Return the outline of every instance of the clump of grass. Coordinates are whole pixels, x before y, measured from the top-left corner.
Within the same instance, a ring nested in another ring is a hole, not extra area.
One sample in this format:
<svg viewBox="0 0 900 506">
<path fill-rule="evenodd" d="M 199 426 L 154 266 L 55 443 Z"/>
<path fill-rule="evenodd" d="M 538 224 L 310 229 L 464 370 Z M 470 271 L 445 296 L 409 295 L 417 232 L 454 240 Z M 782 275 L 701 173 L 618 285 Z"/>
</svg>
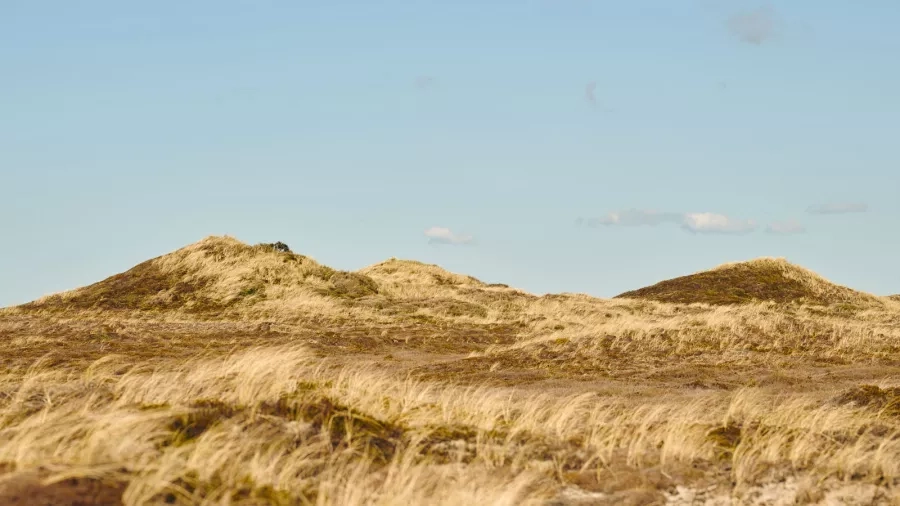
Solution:
<svg viewBox="0 0 900 506">
<path fill-rule="evenodd" d="M 288 245 L 280 241 L 275 243 L 262 243 L 257 246 L 265 248 L 269 248 L 275 251 L 286 253 L 293 253 Z"/>
<path fill-rule="evenodd" d="M 844 392 L 835 399 L 836 404 L 870 408 L 888 416 L 900 416 L 900 387 L 882 388 L 875 385 L 860 385 Z"/>
<path fill-rule="evenodd" d="M 326 278 L 329 284 L 322 292 L 327 295 L 333 297 L 355 299 L 378 294 L 379 290 L 378 284 L 372 279 L 366 275 L 352 272 L 340 271 L 335 271 Z"/>
<path fill-rule="evenodd" d="M 707 433 L 707 437 L 714 445 L 716 457 L 725 460 L 731 460 L 736 448 L 741 441 L 742 432 L 742 428 L 738 423 L 730 422 L 722 426 L 714 428 Z"/>
</svg>

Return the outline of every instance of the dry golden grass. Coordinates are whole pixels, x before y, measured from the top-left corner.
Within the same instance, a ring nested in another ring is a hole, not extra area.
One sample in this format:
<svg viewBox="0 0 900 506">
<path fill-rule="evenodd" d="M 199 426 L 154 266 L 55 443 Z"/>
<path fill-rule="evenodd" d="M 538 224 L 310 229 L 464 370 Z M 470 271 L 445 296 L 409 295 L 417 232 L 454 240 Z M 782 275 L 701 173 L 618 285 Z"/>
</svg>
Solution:
<svg viewBox="0 0 900 506">
<path fill-rule="evenodd" d="M 536 296 L 415 262 L 392 260 L 344 274 L 295 254 L 224 238 L 210 238 L 97 284 L 0 312 L 0 504 L 154 504 L 251 505 L 550 504 L 730 504 L 849 503 L 862 497 L 866 504 L 896 501 L 900 471 L 900 302 L 844 289 L 780 260 L 762 260 L 717 268 L 709 273 L 761 270 L 802 287 L 807 296 L 785 302 L 755 300 L 738 304 L 674 303 L 630 298 L 603 300 L 581 295 Z"/>
</svg>

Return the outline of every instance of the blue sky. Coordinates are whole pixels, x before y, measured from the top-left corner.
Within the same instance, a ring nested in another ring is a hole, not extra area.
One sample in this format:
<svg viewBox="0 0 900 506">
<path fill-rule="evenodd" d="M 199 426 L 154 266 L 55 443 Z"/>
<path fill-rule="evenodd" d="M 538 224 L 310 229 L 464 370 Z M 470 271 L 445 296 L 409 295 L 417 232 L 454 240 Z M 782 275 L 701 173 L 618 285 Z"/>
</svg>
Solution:
<svg viewBox="0 0 900 506">
<path fill-rule="evenodd" d="M 568 291 L 607 296 L 724 262 L 781 255 L 840 283 L 879 294 L 900 293 L 897 125 L 899 116 L 900 3 L 893 1 L 800 0 L 772 3 L 708 0 L 611 2 L 595 0 L 398 1 L 160 1 L 156 2 L 4 0 L 0 5 L 0 212 L 3 216 L 0 306 L 90 283 L 210 235 L 228 234 L 250 243 L 280 241 L 335 268 L 354 269 L 391 257 L 412 258 L 538 293 Z"/>
</svg>

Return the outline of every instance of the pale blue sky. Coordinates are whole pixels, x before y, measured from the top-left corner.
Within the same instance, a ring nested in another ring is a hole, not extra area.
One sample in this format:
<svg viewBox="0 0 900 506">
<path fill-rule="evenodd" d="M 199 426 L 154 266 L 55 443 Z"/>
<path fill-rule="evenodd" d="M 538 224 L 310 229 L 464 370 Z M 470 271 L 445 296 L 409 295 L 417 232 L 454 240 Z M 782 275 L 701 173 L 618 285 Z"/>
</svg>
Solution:
<svg viewBox="0 0 900 506">
<path fill-rule="evenodd" d="M 725 262 L 764 256 L 784 256 L 835 281 L 879 294 L 900 293 L 900 215 L 897 140 L 900 99 L 900 1 L 799 0 L 769 3 L 707 0 L 606 2 L 597 0 L 325 1 L 208 0 L 151 2 L 3 0 L 0 4 L 0 211 L 3 215 L 0 306 L 87 284 L 212 234 L 228 234 L 250 243 L 279 240 L 334 267 L 353 270 L 389 257 L 413 258 L 538 293 L 566 291 L 606 296 Z M 462 244 L 438 244 L 424 234 L 430 227 L 447 227 Z M 810 205 L 857 210 L 864 204 L 865 212 L 810 213 Z M 684 213 L 711 213 L 728 217 L 708 219 Z M 773 222 L 781 231 L 805 233 L 767 234 Z"/>
</svg>

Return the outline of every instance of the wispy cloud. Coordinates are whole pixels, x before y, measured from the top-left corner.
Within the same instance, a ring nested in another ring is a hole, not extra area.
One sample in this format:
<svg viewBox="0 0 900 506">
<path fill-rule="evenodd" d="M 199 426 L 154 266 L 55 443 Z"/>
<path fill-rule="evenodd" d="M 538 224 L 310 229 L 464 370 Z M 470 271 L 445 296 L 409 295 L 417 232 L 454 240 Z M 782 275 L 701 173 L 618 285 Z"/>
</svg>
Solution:
<svg viewBox="0 0 900 506">
<path fill-rule="evenodd" d="M 730 17 L 727 22 L 727 26 L 730 32 L 741 41 L 749 44 L 760 45 L 772 37 L 775 33 L 777 19 L 774 8 L 770 5 L 765 5 L 750 11 L 738 13 Z"/>
<path fill-rule="evenodd" d="M 435 226 L 425 230 L 425 236 L 429 238 L 429 244 L 451 244 L 456 245 L 467 244 L 471 244 L 474 239 L 471 235 L 467 235 L 457 234 L 453 232 L 448 228 Z"/>
<path fill-rule="evenodd" d="M 596 106 L 597 104 L 595 93 L 596 88 L 597 84 L 594 80 L 586 84 L 585 91 L 585 98 L 590 105 Z"/>
<path fill-rule="evenodd" d="M 652 210 L 629 209 L 629 210 L 611 212 L 601 217 L 589 218 L 580 218 L 576 221 L 576 225 L 589 227 L 612 226 L 655 226 L 663 224 L 669 224 L 680 225 L 683 229 L 693 233 L 724 234 L 738 234 L 751 232 L 757 228 L 755 221 L 731 218 L 725 215 L 713 213 L 686 213 L 664 212 Z"/>
<path fill-rule="evenodd" d="M 725 215 L 705 212 L 707 213 L 688 213 L 684 215 L 683 228 L 691 232 L 698 233 L 725 234 L 742 234 L 754 231 L 757 227 L 756 223 L 752 220 L 748 220 L 732 218 Z"/>
<path fill-rule="evenodd" d="M 652 210 L 628 209 L 628 210 L 610 212 L 605 215 L 600 217 L 581 219 L 579 223 L 591 227 L 616 225 L 625 226 L 655 226 L 664 223 L 681 223 L 684 215 L 677 213 L 661 212 Z"/>
<path fill-rule="evenodd" d="M 801 234 L 806 232 L 806 228 L 796 220 L 788 220 L 784 221 L 770 223 L 766 228 L 766 232 L 772 234 L 784 235 Z"/>
<path fill-rule="evenodd" d="M 868 205 L 861 202 L 830 202 L 811 206 L 806 210 L 810 213 L 815 214 L 840 214 L 864 212 L 868 211 Z"/>
<path fill-rule="evenodd" d="M 431 87 L 436 83 L 436 79 L 432 76 L 423 75 L 417 77 L 414 84 L 417 89 L 422 90 L 427 89 Z"/>
</svg>

